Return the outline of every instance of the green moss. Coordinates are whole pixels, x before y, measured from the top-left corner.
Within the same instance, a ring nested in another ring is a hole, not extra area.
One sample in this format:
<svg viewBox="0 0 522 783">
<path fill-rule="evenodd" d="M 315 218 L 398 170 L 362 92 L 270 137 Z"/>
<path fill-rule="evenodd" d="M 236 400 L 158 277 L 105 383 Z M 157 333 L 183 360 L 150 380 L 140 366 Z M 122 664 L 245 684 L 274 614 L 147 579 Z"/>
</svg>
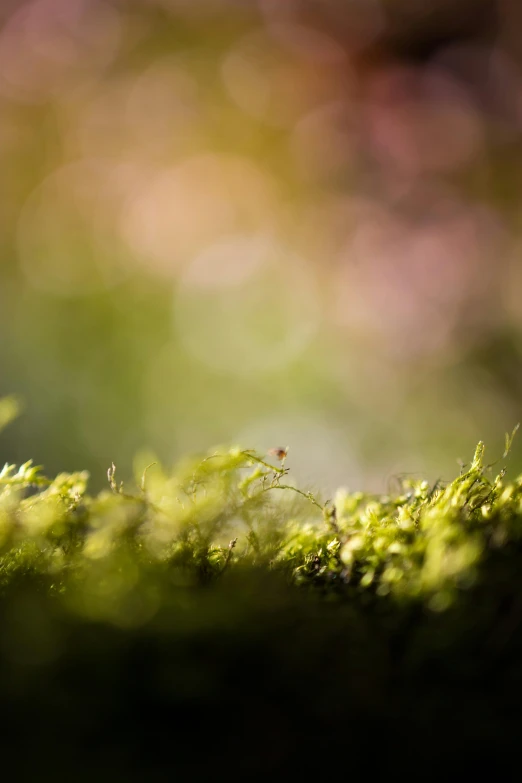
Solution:
<svg viewBox="0 0 522 783">
<path fill-rule="evenodd" d="M 350 736 L 352 763 L 372 752 L 375 735 L 385 731 L 385 748 L 403 739 L 426 761 L 435 750 L 441 760 L 458 755 L 478 759 L 468 742 L 483 741 L 482 753 L 515 753 L 521 722 L 518 701 L 522 694 L 522 477 L 510 481 L 484 464 L 484 445 L 479 443 L 471 463 L 450 483 L 403 480 L 395 496 L 339 493 L 328 503 L 293 485 L 284 462 L 275 465 L 253 452 L 235 448 L 184 461 L 170 472 L 155 464 L 146 468 L 133 490 L 119 481 L 113 465 L 108 471 L 108 489 L 93 497 L 88 494 L 86 473 L 63 474 L 51 481 L 29 462 L 19 468 L 7 464 L 0 474 L 0 697 L 11 715 L 5 741 L 23 747 L 23 726 L 40 725 L 40 753 L 53 746 L 50 720 L 65 744 L 61 752 L 72 764 L 81 751 L 108 773 L 131 777 L 153 769 L 174 770 L 189 780 L 215 773 L 215 754 L 232 753 L 237 766 L 219 779 L 237 779 L 254 774 L 250 757 L 257 752 L 263 776 L 276 769 L 309 770 L 302 743 L 313 742 L 319 755 Z M 147 760 L 141 769 L 136 756 L 138 745 Z M 23 760 L 33 775 L 35 758 Z"/>
<path fill-rule="evenodd" d="M 234 449 L 183 462 L 169 475 L 158 465 L 151 466 L 134 492 L 117 482 L 114 465 L 108 470 L 109 488 L 93 498 L 86 493 L 87 477 L 85 473 L 63 474 L 50 482 L 29 462 L 19 468 L 7 464 L 0 474 L 0 516 L 1 578 L 5 591 L 18 562 L 40 574 L 43 580 L 61 584 L 67 591 L 81 590 L 84 600 L 92 574 L 104 570 L 108 596 L 122 596 L 126 590 L 139 589 L 142 580 L 157 579 L 159 585 L 171 583 L 173 573 L 183 584 L 206 584 L 225 579 L 233 570 L 260 567 L 282 574 L 289 583 L 351 598 L 364 592 L 380 597 L 389 596 L 398 602 L 421 601 L 436 611 L 447 607 L 476 580 L 493 553 L 517 541 L 521 527 L 522 477 L 505 483 L 503 471 L 493 477 L 483 464 L 484 446 L 479 444 L 469 468 L 447 485 L 405 479 L 397 495 L 378 497 L 339 492 L 334 501 L 322 504 L 316 497 L 288 483 L 288 469 L 268 462 L 251 451 Z"/>
</svg>

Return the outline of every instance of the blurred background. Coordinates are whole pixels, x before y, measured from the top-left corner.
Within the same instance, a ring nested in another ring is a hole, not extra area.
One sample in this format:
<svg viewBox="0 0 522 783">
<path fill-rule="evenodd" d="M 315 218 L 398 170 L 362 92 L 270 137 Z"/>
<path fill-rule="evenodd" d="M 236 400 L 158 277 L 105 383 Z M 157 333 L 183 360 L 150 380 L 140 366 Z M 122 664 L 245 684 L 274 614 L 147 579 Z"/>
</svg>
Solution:
<svg viewBox="0 0 522 783">
<path fill-rule="evenodd" d="M 492 460 L 503 451 L 503 433 L 522 419 L 522 46 L 522 6 L 515 0 L 167 0 L 2 0 L 0 15 L 0 394 L 18 394 L 26 410 L 0 437 L 0 460 L 42 462 L 48 472 L 89 468 L 95 489 L 106 482 L 106 469 L 114 459 L 121 477 L 132 474 L 133 464 L 156 456 L 169 464 L 187 452 L 236 443 L 249 448 L 290 447 L 288 465 L 299 482 L 328 493 L 338 486 L 386 492 L 394 476 L 404 472 L 451 479 L 459 457 L 468 460 L 479 437 L 486 440 Z M 520 437 L 511 460 L 515 469 L 522 466 Z"/>
</svg>

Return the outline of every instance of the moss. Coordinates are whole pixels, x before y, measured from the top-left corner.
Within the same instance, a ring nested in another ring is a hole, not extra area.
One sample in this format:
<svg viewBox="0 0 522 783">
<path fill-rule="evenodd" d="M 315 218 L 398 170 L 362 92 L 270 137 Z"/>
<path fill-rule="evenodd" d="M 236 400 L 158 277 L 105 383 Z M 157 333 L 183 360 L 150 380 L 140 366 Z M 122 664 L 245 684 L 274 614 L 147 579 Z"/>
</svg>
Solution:
<svg viewBox="0 0 522 783">
<path fill-rule="evenodd" d="M 253 452 L 236 448 L 186 460 L 169 473 L 156 463 L 139 476 L 135 491 L 119 481 L 114 465 L 109 469 L 107 490 L 90 497 L 85 473 L 63 474 L 51 481 L 29 462 L 19 468 L 7 464 L 0 474 L 0 694 L 4 708 L 3 742 L 18 755 L 20 774 L 61 777 L 65 765 L 78 765 L 75 778 L 116 775 L 123 779 L 161 779 L 172 772 L 192 781 L 205 777 L 227 780 L 316 771 L 327 778 L 340 753 L 346 766 L 385 763 L 387 753 L 416 755 L 432 769 L 458 755 L 479 768 L 490 758 L 516 756 L 521 725 L 522 657 L 522 477 L 510 481 L 484 464 L 484 445 L 479 443 L 471 463 L 450 483 L 404 480 L 393 497 L 340 492 L 329 503 L 292 485 L 284 459 L 276 465 Z"/>
</svg>

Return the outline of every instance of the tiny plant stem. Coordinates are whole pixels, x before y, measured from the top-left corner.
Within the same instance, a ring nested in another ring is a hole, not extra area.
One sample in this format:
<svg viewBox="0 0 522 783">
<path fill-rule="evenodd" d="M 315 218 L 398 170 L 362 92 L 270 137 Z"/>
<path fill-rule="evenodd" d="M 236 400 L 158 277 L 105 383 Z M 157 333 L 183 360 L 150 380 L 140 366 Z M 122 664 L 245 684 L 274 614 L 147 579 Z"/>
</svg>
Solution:
<svg viewBox="0 0 522 783">
<path fill-rule="evenodd" d="M 313 496 L 312 494 L 303 491 L 296 487 L 289 485 L 275 484 L 261 490 L 261 492 L 267 492 L 274 489 L 289 490 L 294 492 L 302 496 L 311 502 L 315 506 L 321 510 L 324 514 L 324 506 L 319 503 Z"/>
<path fill-rule="evenodd" d="M 146 475 L 148 470 L 153 466 L 157 464 L 157 461 L 154 461 L 145 467 L 145 468 L 142 475 L 140 487 L 142 492 L 145 493 L 146 489 Z"/>
<path fill-rule="evenodd" d="M 232 555 L 233 550 L 237 543 L 237 537 L 231 540 L 228 546 L 228 550 L 224 565 L 220 572 L 221 576 L 225 571 L 229 565 Z"/>
<path fill-rule="evenodd" d="M 283 467 L 279 467 L 272 465 L 264 460 L 258 457 L 252 453 L 248 451 L 242 451 L 241 453 L 250 460 L 264 466 L 270 470 L 280 475 L 287 473 L 287 469 Z"/>
</svg>

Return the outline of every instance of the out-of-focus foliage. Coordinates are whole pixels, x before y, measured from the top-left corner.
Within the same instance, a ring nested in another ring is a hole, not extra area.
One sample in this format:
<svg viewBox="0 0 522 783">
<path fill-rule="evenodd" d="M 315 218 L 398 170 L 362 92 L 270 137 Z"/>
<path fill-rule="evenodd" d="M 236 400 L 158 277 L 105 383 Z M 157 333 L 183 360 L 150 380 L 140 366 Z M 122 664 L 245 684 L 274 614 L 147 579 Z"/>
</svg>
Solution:
<svg viewBox="0 0 522 783">
<path fill-rule="evenodd" d="M 19 401 L 14 397 L 5 397 L 0 400 L 0 431 L 2 430 L 18 416 L 21 408 Z"/>
<path fill-rule="evenodd" d="M 295 476 L 333 489 L 340 484 L 384 492 L 386 477 L 406 470 L 451 476 L 453 458 L 518 421 L 521 390 L 520 215 L 522 61 L 516 32 L 520 27 L 519 4 L 508 0 L 425 0 L 420 4 L 405 0 L 5 0 L 0 6 L 0 264 L 0 393 L 21 395 L 30 413 L 3 435 L 4 458 L 22 461 L 28 452 L 52 472 L 88 468 L 99 489 L 104 467 L 114 459 L 124 477 L 131 475 L 130 455 L 150 448 L 167 463 L 217 442 L 247 442 L 262 448 L 290 442 Z"/>
</svg>

